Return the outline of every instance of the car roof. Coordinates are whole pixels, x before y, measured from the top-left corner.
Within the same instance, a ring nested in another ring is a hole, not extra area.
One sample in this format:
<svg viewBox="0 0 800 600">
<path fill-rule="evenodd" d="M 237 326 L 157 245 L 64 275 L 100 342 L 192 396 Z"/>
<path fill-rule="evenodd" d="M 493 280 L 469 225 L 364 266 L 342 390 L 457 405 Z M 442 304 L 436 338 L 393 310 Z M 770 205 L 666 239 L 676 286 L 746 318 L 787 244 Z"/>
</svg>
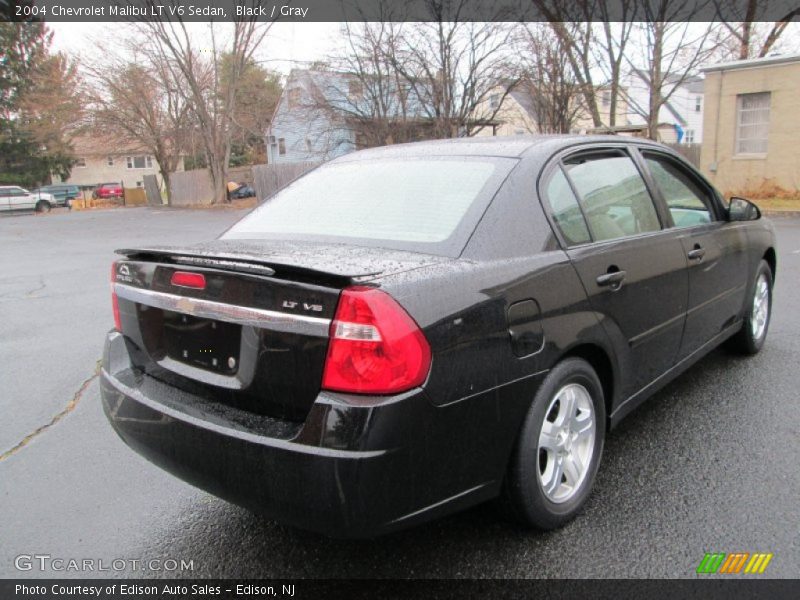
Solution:
<svg viewBox="0 0 800 600">
<path fill-rule="evenodd" d="M 669 148 L 647 139 L 613 135 L 592 135 L 565 134 L 561 135 L 533 135 L 477 137 L 436 140 L 393 145 L 363 150 L 340 157 L 334 162 L 344 162 L 377 158 L 394 158 L 436 156 L 486 156 L 519 158 L 527 154 L 543 153 L 552 154 L 568 147 L 591 144 L 619 144 L 647 146 L 663 149 Z"/>
</svg>

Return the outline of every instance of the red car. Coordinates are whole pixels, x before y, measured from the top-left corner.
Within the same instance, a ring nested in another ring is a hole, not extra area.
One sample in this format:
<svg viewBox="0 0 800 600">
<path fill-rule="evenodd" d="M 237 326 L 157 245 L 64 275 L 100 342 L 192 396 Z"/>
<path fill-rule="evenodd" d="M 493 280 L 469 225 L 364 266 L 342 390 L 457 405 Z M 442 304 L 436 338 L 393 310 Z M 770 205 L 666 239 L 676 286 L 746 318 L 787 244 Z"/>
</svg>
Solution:
<svg viewBox="0 0 800 600">
<path fill-rule="evenodd" d="M 123 197 L 123 187 L 118 183 L 103 183 L 93 190 L 92 196 L 96 199 L 99 198 L 119 198 Z"/>
</svg>

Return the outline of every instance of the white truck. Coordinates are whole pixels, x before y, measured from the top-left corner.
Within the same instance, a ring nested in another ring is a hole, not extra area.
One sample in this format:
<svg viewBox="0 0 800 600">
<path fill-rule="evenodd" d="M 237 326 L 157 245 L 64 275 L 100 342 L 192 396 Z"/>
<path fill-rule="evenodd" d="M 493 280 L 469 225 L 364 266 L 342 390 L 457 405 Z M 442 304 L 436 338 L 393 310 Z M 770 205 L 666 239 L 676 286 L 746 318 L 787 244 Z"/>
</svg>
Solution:
<svg viewBox="0 0 800 600">
<path fill-rule="evenodd" d="M 4 212 L 17 211 L 25 211 L 48 212 L 56 204 L 53 195 L 49 193 L 41 192 L 32 193 L 18 186 L 0 186 L 0 211 Z"/>
</svg>

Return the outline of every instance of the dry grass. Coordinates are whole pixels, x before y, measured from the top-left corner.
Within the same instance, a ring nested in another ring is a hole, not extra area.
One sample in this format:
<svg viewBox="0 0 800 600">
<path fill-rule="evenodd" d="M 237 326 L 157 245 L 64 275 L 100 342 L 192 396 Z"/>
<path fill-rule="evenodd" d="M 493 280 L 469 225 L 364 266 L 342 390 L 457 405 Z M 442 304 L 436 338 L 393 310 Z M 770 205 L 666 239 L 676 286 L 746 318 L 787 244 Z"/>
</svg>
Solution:
<svg viewBox="0 0 800 600">
<path fill-rule="evenodd" d="M 751 186 L 746 188 L 726 191 L 725 197 L 739 196 L 754 201 L 762 210 L 779 212 L 782 211 L 800 211 L 800 190 L 789 190 L 777 185 L 773 179 L 765 179 L 757 186 Z"/>
<path fill-rule="evenodd" d="M 762 211 L 785 212 L 800 212 L 800 199 L 780 198 L 765 198 L 754 200 L 754 202 Z"/>
<path fill-rule="evenodd" d="M 72 201 L 72 209 L 78 211 L 82 210 L 101 209 L 115 208 L 122 207 L 121 200 L 117 201 L 112 199 L 76 199 Z"/>
<path fill-rule="evenodd" d="M 164 204 L 164 208 L 171 208 L 195 210 L 244 210 L 254 208 L 258 203 L 257 198 L 249 198 L 245 199 L 234 199 L 230 203 L 220 204 L 197 204 L 185 205 L 178 207 L 170 207 Z M 74 200 L 72 206 L 73 210 L 79 211 L 84 210 L 118 208 L 126 208 L 122 204 L 112 200 L 94 199 L 88 200 Z M 137 203 L 129 203 L 127 207 L 140 206 L 145 206 L 148 204 L 136 202 Z"/>
<path fill-rule="evenodd" d="M 754 200 L 773 199 L 779 199 L 800 201 L 800 190 L 788 190 L 778 185 L 771 179 L 765 179 L 757 186 L 751 186 L 746 188 L 733 190 L 728 190 L 726 196 L 738 196 Z"/>
</svg>

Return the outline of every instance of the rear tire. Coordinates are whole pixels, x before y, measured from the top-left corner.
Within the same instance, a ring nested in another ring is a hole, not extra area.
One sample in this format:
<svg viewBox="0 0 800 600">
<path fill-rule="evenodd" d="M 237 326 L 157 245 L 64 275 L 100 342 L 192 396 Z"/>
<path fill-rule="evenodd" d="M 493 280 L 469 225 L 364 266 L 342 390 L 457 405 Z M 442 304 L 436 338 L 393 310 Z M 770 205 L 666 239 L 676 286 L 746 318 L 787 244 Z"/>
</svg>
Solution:
<svg viewBox="0 0 800 600">
<path fill-rule="evenodd" d="M 505 512 L 521 525 L 546 530 L 562 526 L 575 517 L 580 511 L 590 494 L 603 451 L 606 423 L 605 407 L 602 385 L 594 369 L 582 358 L 568 358 L 552 369 L 540 387 L 525 418 L 510 461 L 503 488 L 500 501 Z"/>
<path fill-rule="evenodd" d="M 771 317 L 773 276 L 770 266 L 766 261 L 762 260 L 757 271 L 753 285 L 748 296 L 747 306 L 741 330 L 729 340 L 728 347 L 735 352 L 746 355 L 755 355 L 760 351 L 765 342 Z"/>
<path fill-rule="evenodd" d="M 46 213 L 50 211 L 52 207 L 48 201 L 41 200 L 36 203 L 35 208 L 36 213 Z"/>
</svg>

